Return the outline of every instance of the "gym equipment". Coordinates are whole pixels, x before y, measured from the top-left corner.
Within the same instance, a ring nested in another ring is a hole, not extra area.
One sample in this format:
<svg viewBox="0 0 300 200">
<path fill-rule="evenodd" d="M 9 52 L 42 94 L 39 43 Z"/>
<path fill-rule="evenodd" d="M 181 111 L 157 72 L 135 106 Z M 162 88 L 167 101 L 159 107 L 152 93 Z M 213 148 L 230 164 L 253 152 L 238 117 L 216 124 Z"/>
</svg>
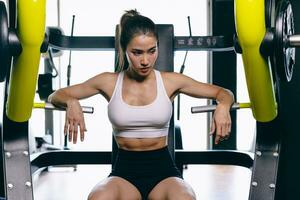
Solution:
<svg viewBox="0 0 300 200">
<path fill-rule="evenodd" d="M 61 28 L 57 27 L 52 27 L 48 26 L 47 28 L 46 26 L 46 34 L 47 36 L 55 34 L 61 35 L 63 34 L 63 30 Z M 57 57 L 62 56 L 63 53 L 64 52 L 58 49 L 52 48 L 48 48 L 48 51 L 51 50 L 51 53 L 52 57 Z M 48 36 L 48 46 L 49 44 L 49 39 L 50 39 Z M 50 58 L 50 55 L 49 56 Z"/>
<path fill-rule="evenodd" d="M 292 79 L 293 69 L 295 62 L 295 47 L 299 46 L 299 35 L 294 35 L 294 21 L 292 7 L 290 1 L 282 0 L 278 2 L 275 9 L 275 1 L 271 0 L 267 6 L 270 8 L 266 10 L 266 28 L 267 28 L 264 40 L 263 40 L 260 48 L 260 52 L 266 57 L 270 57 L 272 65 L 274 69 L 278 75 L 281 81 L 289 82 Z"/>
<path fill-rule="evenodd" d="M 33 105 L 33 97 L 35 92 L 37 71 L 41 50 L 42 43 L 44 42 L 45 10 L 45 0 L 18 0 L 16 5 L 13 3 L 9 4 L 10 12 L 10 27 L 14 31 L 15 23 L 14 18 L 16 14 L 15 8 L 17 7 L 18 35 L 22 48 L 22 52 L 19 56 L 14 58 L 13 68 L 9 70 L 9 66 L 4 66 L 10 72 L 10 76 L 6 76 L 6 85 L 10 87 L 5 87 L 5 96 L 3 122 L 3 141 L 1 138 L 1 148 L 2 152 L 1 159 L 3 166 L 3 183 L 1 183 L 5 191 L 1 196 L 5 195 L 6 199 L 13 200 L 25 199 L 28 200 L 33 200 L 32 183 L 32 177 L 30 171 L 31 165 L 29 155 L 28 130 L 28 120 L 30 116 Z M 11 54 L 4 54 L 3 59 L 10 59 Z M 15 47 L 9 44 L 9 48 L 5 42 L 5 49 Z M 0 3 L 3 7 L 3 2 Z M 1 38 L 1 45 L 3 38 Z M 0 67 L 2 71 L 3 66 Z"/>
<path fill-rule="evenodd" d="M 71 58 L 72 52 L 70 49 L 69 54 L 69 63 L 67 69 L 67 86 L 70 86 L 71 68 Z M 72 20 L 71 35 L 72 38 L 73 36 L 74 27 L 75 15 L 73 15 Z"/>
<path fill-rule="evenodd" d="M 288 1 L 280 1 L 279 5 L 276 12 L 276 27 L 266 31 L 264 21 L 272 21 L 269 19 L 265 19 L 265 14 L 262 1 L 254 1 L 261 10 L 259 16 L 256 9 L 250 11 L 251 6 L 247 6 L 246 4 L 240 3 L 245 1 L 236 1 L 236 6 L 241 5 L 241 8 L 236 9 L 237 33 L 237 38 L 240 50 L 235 46 L 236 52 L 241 52 L 244 59 L 247 82 L 251 105 L 254 117 L 258 121 L 265 122 L 270 121 L 277 116 L 277 110 L 275 94 L 273 86 L 272 76 L 267 63 L 266 59 L 259 55 L 258 51 L 248 49 L 246 40 L 252 37 L 247 34 L 249 26 L 243 28 L 243 17 L 249 17 L 248 20 L 252 18 L 259 17 L 261 24 L 261 29 L 257 33 L 259 37 L 256 37 L 256 50 L 259 48 L 262 52 L 269 47 L 273 47 L 274 51 L 267 52 L 266 56 L 272 56 L 275 61 L 271 69 L 277 69 L 278 73 L 282 80 L 290 81 L 292 77 L 295 51 L 292 47 L 299 46 L 299 36 L 293 34 L 293 21 L 291 5 Z M 174 44 L 174 50 L 180 50 L 184 49 L 193 50 L 228 51 L 233 50 L 233 43 L 237 41 L 222 36 L 183 37 L 182 37 L 175 37 Z M 53 47 L 59 47 L 59 43 L 67 49 L 79 50 L 102 49 L 106 47 L 113 48 L 114 37 L 77 37 L 72 46 L 68 43 L 71 37 L 65 36 L 56 38 L 54 34 L 49 40 Z M 243 13 L 243 5 L 246 12 L 249 12 L 249 15 L 240 14 L 242 18 L 239 18 L 239 13 Z M 7 48 L 7 42 L 1 42 L 3 47 Z M 253 25 L 255 30 L 257 19 Z M 8 57 L 4 55 L 3 62 Z M 256 60 L 257 63 L 251 63 L 252 60 Z M 13 111 L 8 111 L 10 117 Z M 283 63 L 284 68 L 278 67 Z M 253 57 L 257 56 L 257 59 L 249 59 Z M 263 67 L 249 67 L 252 66 L 265 66 Z M 260 88 L 259 92 L 254 88 Z M 254 13 L 255 17 L 250 15 Z M 259 87 L 254 86 L 259 84 Z M 246 35 L 242 36 L 244 32 Z M 25 119 L 29 117 L 22 117 Z"/>
<path fill-rule="evenodd" d="M 277 115 L 276 102 L 272 77 L 267 61 L 261 56 L 259 49 L 266 31 L 264 15 L 265 15 L 264 8 L 264 0 L 254 1 L 245 1 L 235 0 L 235 16 L 237 36 L 242 50 L 242 55 L 246 77 L 249 96 L 254 117 L 258 121 L 266 122 L 274 119 Z"/>
<path fill-rule="evenodd" d="M 41 52 L 40 51 L 44 39 L 45 31 L 45 14 L 46 0 L 40 0 L 29 2 L 25 0 L 18 0 L 18 23 L 23 25 L 18 27 L 18 36 L 23 49 L 21 54 L 14 61 L 11 71 L 9 89 L 7 104 L 7 115 L 9 119 L 18 122 L 23 122 L 28 120 L 31 115 L 33 104 L 33 100 L 35 92 L 37 75 Z"/>
<path fill-rule="evenodd" d="M 247 167 L 250 168 L 253 163 L 253 155 L 250 153 L 246 153 L 239 151 L 222 150 L 218 151 L 197 151 L 176 150 L 174 140 L 174 116 L 170 123 L 168 146 L 172 156 L 175 158 L 176 162 L 179 167 L 188 164 L 229 164 Z M 114 160 L 115 155 L 114 150 L 111 152 L 98 152 L 62 151 L 46 152 L 31 159 L 33 173 L 44 167 L 51 165 L 59 165 L 64 164 L 68 165 L 79 164 L 111 164 Z M 157 28 L 160 39 L 161 37 L 159 55 L 157 62 L 157 69 L 164 71 L 173 71 L 174 53 L 173 48 L 175 45 L 173 40 L 174 36 L 173 25 L 162 25 L 158 24 Z M 55 48 L 64 49 L 67 47 L 62 45 L 73 46 L 75 50 L 85 48 L 89 49 L 92 47 L 85 44 L 81 45 L 76 42 L 86 39 L 90 41 L 93 39 L 99 40 L 103 39 L 99 37 L 86 38 L 74 36 L 71 41 L 64 40 L 64 42 L 60 44 L 56 40 Z M 107 45 L 102 48 L 114 50 L 114 46 Z M 182 50 L 187 50 L 189 46 L 181 44 Z M 59 41 L 63 41 L 58 38 L 65 38 L 65 36 L 54 35 Z M 97 50 L 104 50 L 98 45 Z M 91 42 L 93 49 L 95 48 L 95 44 Z M 115 143 L 113 145 L 113 149 L 117 147 Z M 52 35 L 48 38 L 52 41 Z M 49 46 L 51 47 L 52 43 L 50 42 Z M 219 48 L 223 48 L 220 44 Z M 111 37 L 105 37 L 109 39 Z"/>
<path fill-rule="evenodd" d="M 9 70 L 12 56 L 16 56 L 20 54 L 22 50 L 22 48 L 20 44 L 17 36 L 15 30 L 9 29 L 8 26 L 8 21 L 6 9 L 4 2 L 1 1 L 0 4 L 0 56 L 0 82 L 3 82 L 5 79 Z"/>
<path fill-rule="evenodd" d="M 281 80 L 286 81 L 291 81 L 293 72 L 293 68 L 295 63 L 295 47 L 300 46 L 300 35 L 294 35 L 294 21 L 292 9 L 291 5 L 289 1 L 280 1 L 278 5 L 275 26 L 275 33 L 274 38 L 276 42 L 275 45 L 275 53 L 273 54 L 273 58 L 277 67 L 278 73 Z"/>
<path fill-rule="evenodd" d="M 31 179 L 28 166 L 30 166 L 28 154 L 28 125 L 27 121 L 23 122 L 19 122 L 8 119 L 5 114 L 3 123 L 5 171 L 5 184 L 7 191 L 7 196 L 10 200 L 19 199 L 32 199 Z M 184 37 L 175 37 L 167 31 L 162 33 L 159 37 L 168 36 L 168 46 L 160 46 L 162 51 L 167 50 L 164 57 L 171 59 L 173 55 L 173 51 L 182 50 L 191 50 L 231 51 L 234 49 L 232 40 L 224 36 Z M 269 179 L 276 179 L 276 168 L 279 157 L 278 144 L 276 143 L 271 151 L 263 145 L 257 147 L 256 156 L 253 170 L 254 170 L 252 185 L 262 192 L 270 193 L 269 190 L 273 193 L 276 182 L 269 182 Z M 252 157 L 242 152 L 230 151 L 220 151 L 202 152 L 203 157 L 199 156 L 200 152 L 194 152 L 174 151 L 176 162 L 181 163 L 193 164 L 213 163 L 221 164 L 225 162 L 228 164 L 234 164 L 251 167 L 253 163 Z M 31 160 L 31 166 L 42 166 L 66 163 L 73 164 L 83 163 L 85 164 L 104 163 L 111 164 L 111 152 L 68 152 L 63 151 L 59 152 L 51 152 L 39 155 Z M 55 34 L 57 35 L 49 35 L 49 40 L 50 46 L 59 49 L 86 50 L 96 49 L 101 50 L 114 50 L 114 37 L 71 37 Z M 258 173 L 254 171 L 258 169 L 260 165 L 273 170 L 270 176 L 269 172 L 267 177 L 263 176 L 257 178 Z M 265 188 L 260 179 L 268 179 L 269 187 Z M 294 36 L 290 36 L 293 45 L 298 43 Z M 265 137 L 262 139 L 260 134 L 258 145 L 266 141 Z M 168 66 L 165 61 L 161 60 L 161 65 L 164 67 Z M 269 159 L 273 160 L 267 165 L 261 165 Z M 241 44 L 241 52 L 245 53 L 246 49 Z M 170 134 L 170 141 L 174 142 L 172 138 L 174 134 Z M 24 172 L 21 177 L 18 173 L 21 170 Z M 169 132 L 174 132 L 172 127 Z M 221 163 L 222 158 L 227 158 Z M 170 148 L 175 147 L 171 143 Z M 238 37 L 239 41 L 244 40 Z M 268 140 L 268 144 L 273 143 Z M 270 152 L 265 152 L 265 148 Z M 241 165 L 240 161 L 245 161 Z M 32 13 L 36 14 L 36 10 Z M 259 54 L 255 51 L 255 55 Z M 211 157 L 212 154 L 216 157 Z M 163 28 L 165 30 L 171 29 Z M 257 193 L 250 193 L 254 195 Z"/>
<path fill-rule="evenodd" d="M 179 73 L 182 74 L 183 74 L 185 68 L 185 64 L 188 53 L 188 49 L 187 51 L 186 49 L 184 59 L 182 65 L 181 65 Z M 177 97 L 177 120 L 180 120 L 180 94 L 178 94 Z M 190 37 L 192 37 L 191 25 L 190 22 L 190 16 L 186 17 L 188 18 L 188 22 L 189 32 Z"/>
<path fill-rule="evenodd" d="M 8 40 L 9 36 L 8 25 L 7 14 L 4 2 L 0 2 L 0 12 L 1 18 L 0 16 L 1 21 L 0 24 L 1 22 L 0 28 L 1 26 L 0 33 L 0 41 L 1 39 L 0 46 L 0 55 L 2 55 L 0 61 L 1 70 L 0 71 L 0 81 L 4 81 L 7 73 L 9 64 L 8 65 L 9 53 L 9 42 Z"/>
<path fill-rule="evenodd" d="M 58 110 L 63 111 L 67 109 L 65 108 L 63 108 L 55 106 L 53 104 L 46 102 L 48 103 L 40 102 L 36 102 L 33 104 L 33 108 L 40 109 L 54 110 Z M 94 108 L 93 107 L 83 106 L 82 105 L 82 109 L 83 113 L 93 114 L 94 110 Z"/>
<path fill-rule="evenodd" d="M 274 88 L 274 81 L 272 75 L 272 70 L 275 70 L 281 80 L 289 82 L 292 78 L 293 67 L 295 63 L 295 47 L 300 46 L 300 35 L 294 35 L 294 25 L 292 8 L 290 2 L 284 0 L 279 2 L 276 11 L 276 21 L 275 26 L 266 30 L 265 20 L 270 27 L 271 25 L 271 11 L 269 11 L 269 16 L 266 21 L 265 18 L 264 1 L 247 1 L 239 0 L 235 1 L 237 36 L 234 37 L 234 45 L 237 53 L 242 53 L 243 58 L 248 89 L 252 109 L 254 117 L 257 121 L 266 122 L 273 120 L 277 115 L 277 105 Z M 197 109 L 193 107 L 192 112 L 197 114 Z M 271 66 L 268 65 L 268 59 L 272 59 Z M 202 107 L 200 112 L 205 112 L 206 108 Z M 208 105 L 207 109 L 211 111 L 211 109 Z M 271 3 L 268 7 L 272 8 Z"/>
<path fill-rule="evenodd" d="M 174 140 L 174 116 L 170 123 L 168 146 L 172 156 L 175 158 L 176 162 L 179 167 L 188 164 L 229 164 L 247 167 L 250 168 L 253 163 L 253 155 L 250 153 L 246 153 L 239 151 L 224 150 L 216 151 L 196 151 L 176 150 Z M 52 165 L 59 165 L 64 164 L 68 165 L 81 164 L 112 164 L 115 155 L 114 150 L 111 152 L 102 152 L 58 151 L 47 152 L 37 155 L 31 159 L 32 169 L 33 173 L 38 171 L 38 169 Z M 158 69 L 164 71 L 172 71 L 174 63 L 174 48 L 177 41 L 174 42 L 174 31 L 172 25 L 162 25 L 158 24 L 157 28 L 160 39 L 161 37 L 159 55 L 157 62 Z M 91 42 L 92 40 L 99 41 L 103 39 L 103 37 L 79 37 L 75 36 L 69 41 L 66 36 L 56 34 L 53 35 L 49 34 L 50 47 L 61 49 L 69 49 L 65 45 L 72 47 L 72 50 L 77 50 L 82 49 L 86 50 L 90 49 L 105 50 L 109 49 L 114 50 L 114 41 L 110 44 L 106 43 L 106 46 L 101 46 L 101 43 L 95 46 L 96 42 Z M 181 44 L 181 48 L 176 50 L 185 50 L 189 49 L 188 43 L 184 44 Z M 89 45 L 84 43 L 85 38 L 92 45 Z M 219 44 L 219 47 L 223 49 L 225 47 Z M 197 48 L 201 49 L 200 42 Z M 113 149 L 116 148 L 116 144 L 113 144 Z M 55 46 L 50 42 L 55 41 Z M 105 37 L 110 41 L 110 37 Z M 194 37 L 198 39 L 202 37 Z M 60 39 L 65 37 L 65 40 Z M 57 41 L 63 42 L 61 44 Z M 215 47 L 211 46 L 213 50 Z M 232 46 L 230 50 L 233 50 Z M 54 40 L 53 37 L 57 38 Z"/>
<path fill-rule="evenodd" d="M 275 1 L 268 1 L 267 10 L 264 10 L 264 0 L 250 1 L 237 0 L 235 3 L 235 15 L 237 36 L 241 50 L 244 64 L 247 82 L 249 96 L 254 117 L 257 121 L 266 122 L 273 120 L 277 115 L 277 108 L 274 87 L 274 77 L 272 77 L 272 70 L 274 70 L 283 81 L 290 81 L 292 78 L 293 67 L 295 62 L 295 47 L 299 47 L 299 35 L 294 35 L 294 27 L 292 7 L 289 1 L 283 0 L 279 1 L 276 8 L 275 17 L 272 11 L 275 5 Z M 268 66 L 268 60 L 270 60 L 271 66 Z M 271 22 L 275 20 L 274 26 Z"/>
<path fill-rule="evenodd" d="M 52 80 L 53 76 L 52 73 L 46 73 L 44 74 L 39 74 L 38 77 L 38 88 L 37 92 L 39 95 L 40 100 L 44 101 L 47 100 L 48 96 L 55 91 L 53 90 L 52 85 Z"/>
<path fill-rule="evenodd" d="M 215 110 L 216 109 L 216 105 L 210 105 L 208 106 L 196 106 L 191 108 L 191 113 L 196 113 L 211 112 Z M 235 110 L 245 108 L 250 108 L 251 106 L 251 104 L 249 103 L 234 103 L 231 108 L 231 110 Z"/>
<path fill-rule="evenodd" d="M 262 70 L 270 70 L 270 78 L 263 81 L 267 81 L 267 86 L 272 88 L 271 100 L 275 98 L 273 86 L 279 88 L 279 81 L 287 82 L 291 81 L 295 62 L 295 47 L 299 46 L 299 35 L 294 35 L 294 27 L 292 7 L 289 1 L 283 0 L 278 1 L 276 5 L 274 0 L 267 1 L 265 13 L 266 19 L 262 20 L 263 16 L 262 10 L 263 6 L 263 1 L 240 1 L 234 1 L 240 5 L 235 7 L 236 12 L 241 12 L 243 23 L 236 25 L 243 34 L 249 34 L 244 41 L 246 47 L 240 46 L 241 41 L 237 42 L 237 37 L 235 37 L 235 52 L 244 54 L 244 65 L 248 65 L 250 71 L 256 69 L 257 66 L 250 66 L 248 62 L 256 62 L 259 60 L 263 65 L 259 66 L 266 68 Z M 253 200 L 260 199 L 269 200 L 286 198 L 286 194 L 279 194 L 286 190 L 281 188 L 288 183 L 282 181 L 286 178 L 277 179 L 280 168 L 279 163 L 283 146 L 282 142 L 283 138 L 287 136 L 286 130 L 282 125 L 282 118 L 277 118 L 277 110 L 279 106 L 276 101 L 271 103 L 277 107 L 275 118 L 266 119 L 261 122 L 257 118 L 257 131 L 254 162 L 252 168 L 251 187 L 250 185 L 249 199 Z M 255 82 L 260 74 L 252 72 L 249 80 L 247 80 L 248 88 L 254 87 L 259 97 L 263 96 L 266 88 L 256 85 Z M 212 111 L 215 106 L 204 106 L 202 107 L 192 107 L 193 113 Z M 241 7 L 245 9 L 245 13 L 239 10 Z M 254 17 L 253 14 L 258 12 L 260 14 Z M 247 27 L 242 28 L 238 25 L 246 25 Z M 281 94 L 276 94 L 277 99 Z M 252 10 L 252 14 L 247 12 Z M 245 23 L 245 19 L 250 20 Z M 250 106 L 254 102 L 251 100 Z M 275 110 L 271 110 L 271 112 L 275 113 Z M 248 57 L 251 53 L 252 58 Z M 254 91 L 250 89 L 249 93 Z M 255 61 L 251 60 L 255 57 Z M 257 35 L 252 34 L 257 32 Z M 254 35 L 256 37 L 249 37 Z M 266 23 L 264 26 L 264 20 Z M 249 30 L 249 24 L 251 27 Z M 282 162 L 286 162 L 284 159 Z M 287 189 L 290 191 L 293 189 Z"/>
</svg>

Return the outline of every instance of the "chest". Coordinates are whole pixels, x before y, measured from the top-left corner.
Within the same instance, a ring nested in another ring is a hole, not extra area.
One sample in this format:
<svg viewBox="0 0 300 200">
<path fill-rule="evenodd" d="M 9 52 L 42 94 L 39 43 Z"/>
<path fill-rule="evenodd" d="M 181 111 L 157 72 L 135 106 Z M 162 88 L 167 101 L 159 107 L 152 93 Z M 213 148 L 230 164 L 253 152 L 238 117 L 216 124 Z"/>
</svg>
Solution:
<svg viewBox="0 0 300 200">
<path fill-rule="evenodd" d="M 147 105 L 150 104 L 156 99 L 157 95 L 157 85 L 156 80 L 151 80 L 144 83 L 136 83 L 124 80 L 121 95 L 122 93 L 122 98 L 124 102 L 130 105 L 139 106 Z"/>
</svg>

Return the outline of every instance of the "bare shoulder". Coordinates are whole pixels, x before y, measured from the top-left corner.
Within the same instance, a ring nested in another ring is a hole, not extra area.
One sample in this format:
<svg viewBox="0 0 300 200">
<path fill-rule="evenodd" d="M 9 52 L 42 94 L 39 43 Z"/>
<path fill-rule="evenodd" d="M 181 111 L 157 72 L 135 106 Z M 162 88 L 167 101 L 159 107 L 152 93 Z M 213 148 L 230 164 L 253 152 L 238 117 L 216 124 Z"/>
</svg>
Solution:
<svg viewBox="0 0 300 200">
<path fill-rule="evenodd" d="M 118 76 L 118 73 L 114 72 L 105 72 L 101 73 L 95 76 L 95 78 L 99 79 L 97 78 L 108 80 L 108 79 L 111 80 L 116 80 Z"/>
<path fill-rule="evenodd" d="M 116 82 L 118 75 L 118 73 L 110 72 L 104 72 L 99 74 L 98 74 L 91 78 L 86 81 L 87 84 L 98 85 L 103 85 L 103 84 L 107 85 L 107 83 L 112 83 Z"/>
<path fill-rule="evenodd" d="M 185 81 L 184 80 L 184 76 L 182 74 L 174 72 L 161 72 L 162 79 L 164 83 L 165 88 L 169 97 L 172 99 L 174 99 L 177 93 L 177 92 L 182 86 Z"/>
<path fill-rule="evenodd" d="M 192 78 L 186 75 L 180 73 L 174 72 L 161 72 L 163 80 L 166 86 L 174 90 L 179 90 L 188 86 L 189 86 L 200 83 L 201 82 L 196 81 Z"/>
<path fill-rule="evenodd" d="M 99 74 L 98 74 L 84 82 L 84 86 L 85 85 L 91 86 L 100 90 L 103 90 L 105 88 L 109 88 L 111 84 L 113 88 L 118 76 L 118 73 L 110 72 L 104 72 Z"/>
<path fill-rule="evenodd" d="M 184 78 L 188 78 L 186 76 L 176 72 L 161 72 L 161 75 L 164 81 L 167 82 L 176 82 L 186 79 Z"/>
<path fill-rule="evenodd" d="M 162 77 L 167 79 L 171 79 L 176 78 L 176 76 L 180 75 L 180 74 L 176 72 L 172 72 L 160 71 Z"/>
<path fill-rule="evenodd" d="M 119 73 L 111 72 L 103 72 L 91 78 L 85 82 L 86 84 L 87 85 L 97 90 L 108 100 L 110 99 L 114 90 L 115 84 L 117 80 L 118 76 Z"/>
</svg>

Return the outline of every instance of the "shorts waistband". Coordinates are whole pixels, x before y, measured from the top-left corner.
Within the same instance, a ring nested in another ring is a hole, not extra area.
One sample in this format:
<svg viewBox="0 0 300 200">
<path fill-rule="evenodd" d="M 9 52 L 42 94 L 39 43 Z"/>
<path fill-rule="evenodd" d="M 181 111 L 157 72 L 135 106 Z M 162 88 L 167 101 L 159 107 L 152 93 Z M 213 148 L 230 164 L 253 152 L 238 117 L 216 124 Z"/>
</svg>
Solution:
<svg viewBox="0 0 300 200">
<path fill-rule="evenodd" d="M 132 151 L 119 148 L 118 151 L 119 156 L 120 156 L 124 158 L 128 158 L 137 159 L 137 158 L 142 159 L 157 158 L 162 156 L 163 155 L 170 155 L 169 151 L 167 146 L 165 146 L 165 147 L 153 150 L 139 151 Z"/>
</svg>

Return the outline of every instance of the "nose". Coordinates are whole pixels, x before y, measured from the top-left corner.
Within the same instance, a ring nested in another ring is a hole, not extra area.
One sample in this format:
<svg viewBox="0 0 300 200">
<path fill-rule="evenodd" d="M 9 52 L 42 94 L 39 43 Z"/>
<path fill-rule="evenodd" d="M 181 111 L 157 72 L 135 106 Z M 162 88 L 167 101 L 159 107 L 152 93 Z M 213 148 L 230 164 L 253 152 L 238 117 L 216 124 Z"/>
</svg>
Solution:
<svg viewBox="0 0 300 200">
<path fill-rule="evenodd" d="M 142 56 L 141 60 L 141 64 L 144 68 L 145 67 L 149 65 L 149 59 L 147 54 L 146 54 Z"/>
</svg>

